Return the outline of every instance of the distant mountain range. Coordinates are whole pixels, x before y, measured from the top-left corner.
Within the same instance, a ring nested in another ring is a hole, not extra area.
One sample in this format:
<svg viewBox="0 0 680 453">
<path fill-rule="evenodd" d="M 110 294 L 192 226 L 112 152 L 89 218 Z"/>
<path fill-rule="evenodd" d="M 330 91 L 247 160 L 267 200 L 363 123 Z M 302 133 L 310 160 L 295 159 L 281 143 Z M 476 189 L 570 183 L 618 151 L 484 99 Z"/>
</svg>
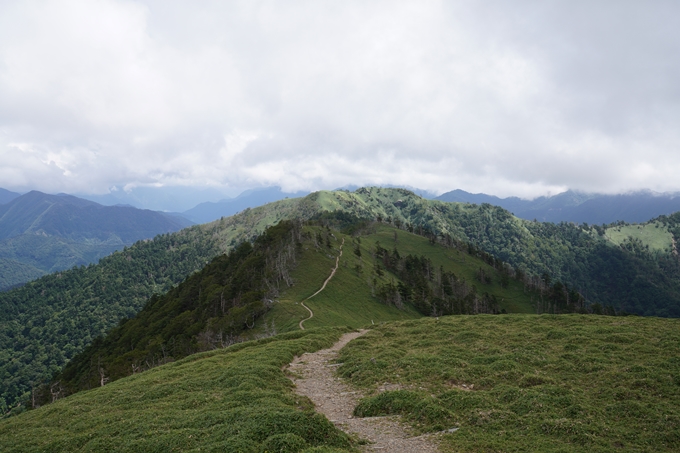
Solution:
<svg viewBox="0 0 680 453">
<path fill-rule="evenodd" d="M 486 203 L 506 209 L 518 217 L 529 220 L 558 223 L 562 221 L 569 222 L 595 224 L 608 224 L 618 221 L 624 221 L 630 223 L 641 223 L 662 215 L 668 215 L 680 210 L 680 194 L 659 194 L 649 191 L 642 191 L 616 195 L 586 194 L 570 190 L 551 197 L 540 197 L 533 200 L 526 200 L 515 197 L 501 198 L 480 193 L 474 194 L 461 190 L 455 190 L 443 194 L 436 198 L 441 201 L 474 203 L 479 204 Z"/>
<path fill-rule="evenodd" d="M 557 223 L 561 221 L 594 224 L 608 224 L 619 221 L 631 223 L 641 223 L 656 217 L 680 211 L 680 193 L 655 193 L 648 190 L 616 195 L 585 193 L 571 190 L 555 195 L 528 200 L 515 197 L 502 198 L 482 193 L 473 194 L 459 189 L 448 192 L 438 196 L 425 190 L 407 187 L 412 192 L 424 198 L 452 202 L 461 202 L 477 204 L 487 203 L 507 209 L 519 218 Z M 128 192 L 121 190 L 104 195 L 85 195 L 77 197 L 107 206 L 161 209 L 168 215 L 188 219 L 196 223 L 205 223 L 233 215 L 247 208 L 252 208 L 283 199 L 307 196 L 308 191 L 285 192 L 278 186 L 246 190 L 234 198 L 223 198 L 218 201 L 205 201 L 187 209 L 192 200 L 217 200 L 220 193 L 213 189 L 201 189 L 177 187 L 155 188 L 140 187 Z M 0 206 L 17 198 L 21 194 L 0 188 Z M 347 185 L 335 190 L 355 191 L 359 186 Z M 395 187 L 385 184 L 386 189 Z"/>
<path fill-rule="evenodd" d="M 8 202 L 0 205 L 0 291 L 49 273 L 95 262 L 100 258 L 139 240 L 152 238 L 159 234 L 177 231 L 192 224 L 189 220 L 164 213 L 121 206 L 103 206 L 97 203 L 68 195 L 52 195 L 32 191 L 23 195 L 18 195 Z"/>
<path fill-rule="evenodd" d="M 306 196 L 310 192 L 302 191 L 291 193 L 283 192 L 280 187 L 267 187 L 267 188 L 247 190 L 235 198 L 229 199 L 224 199 L 217 202 L 208 202 L 202 203 L 189 210 L 182 212 L 181 215 L 197 223 L 205 223 L 213 221 L 223 217 L 228 217 L 237 213 L 247 208 L 251 208 L 287 198 L 296 198 Z"/>
<path fill-rule="evenodd" d="M 74 193 L 73 195 L 107 206 L 122 205 L 132 206 L 141 209 L 149 209 L 157 211 L 174 212 L 180 212 L 190 209 L 199 203 L 209 201 L 216 201 L 229 197 L 221 190 L 210 188 L 199 188 L 179 186 L 164 186 L 162 187 L 135 187 L 128 190 L 114 187 L 108 194 L 86 194 Z"/>
<path fill-rule="evenodd" d="M 20 194 L 1 188 L 0 189 L 0 205 L 8 203 L 19 196 L 20 196 Z"/>
</svg>

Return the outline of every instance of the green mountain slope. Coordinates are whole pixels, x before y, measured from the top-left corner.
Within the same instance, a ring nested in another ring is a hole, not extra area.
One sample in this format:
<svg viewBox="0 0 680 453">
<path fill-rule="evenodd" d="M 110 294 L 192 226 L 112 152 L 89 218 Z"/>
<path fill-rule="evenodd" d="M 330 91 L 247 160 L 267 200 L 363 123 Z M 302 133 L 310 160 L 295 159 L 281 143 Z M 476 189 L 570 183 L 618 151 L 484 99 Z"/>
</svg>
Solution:
<svg viewBox="0 0 680 453">
<path fill-rule="evenodd" d="M 44 275 L 44 271 L 29 264 L 27 264 L 5 257 L 0 257 L 0 273 L 3 277 L 3 282 L 4 288 L 9 288 L 22 285 L 27 281 L 36 279 Z"/>
<path fill-rule="evenodd" d="M 254 243 L 244 242 L 229 254 L 218 256 L 202 269 L 165 294 L 152 296 L 141 311 L 135 316 L 122 322 L 105 337 L 97 339 L 80 354 L 73 358 L 56 379 L 61 392 L 69 394 L 129 375 L 169 361 L 173 361 L 199 351 L 231 344 L 238 335 L 268 310 L 296 257 L 296 250 L 301 228 L 296 222 L 282 222 L 263 233 Z M 46 394 L 40 401 L 50 396 Z"/>
<path fill-rule="evenodd" d="M 203 229 L 196 227 L 171 235 L 160 236 L 151 241 L 140 243 L 102 259 L 98 265 L 77 268 L 43 277 L 16 289 L 0 294 L 0 406 L 12 406 L 29 395 L 31 387 L 57 371 L 96 337 L 108 331 L 122 318 L 134 316 L 152 294 L 165 292 L 181 281 L 189 274 L 203 267 L 207 260 L 219 253 L 219 249 Z"/>
<path fill-rule="evenodd" d="M 31 234 L 23 234 L 0 241 L 0 258 L 9 259 L 21 264 L 34 268 L 38 274 L 34 277 L 21 280 L 17 272 L 11 272 L 3 275 L 3 285 L 8 286 L 19 283 L 24 283 L 46 274 L 71 268 L 75 265 L 85 265 L 96 262 L 100 259 L 123 247 L 117 240 L 113 243 L 99 242 L 82 243 L 60 237 Z M 13 277 L 14 283 L 9 282 Z"/>
<path fill-rule="evenodd" d="M 436 234 L 440 241 L 451 239 L 472 243 L 478 248 L 508 263 L 525 274 L 558 279 L 586 295 L 589 302 L 612 306 L 618 310 L 645 315 L 680 316 L 680 264 L 677 253 L 655 254 L 635 247 L 635 243 L 620 244 L 609 240 L 601 227 L 567 224 L 542 223 L 518 219 L 504 209 L 486 204 L 476 205 L 426 200 L 404 189 L 361 188 L 356 191 L 317 192 L 300 199 L 285 200 L 247 211 L 216 223 L 216 236 L 221 243 L 234 245 L 237 239 L 261 233 L 266 226 L 283 219 L 297 218 L 308 219 L 324 211 L 341 211 L 362 218 L 379 218 L 400 228 L 413 230 L 422 234 Z M 676 242 L 680 236 L 676 215 L 661 218 Z"/>
<path fill-rule="evenodd" d="M 324 247 L 305 246 L 301 261 L 305 263 L 291 272 L 292 280 L 298 283 L 282 292 L 278 302 L 264 318 L 262 323 L 279 332 L 297 329 L 299 320 L 305 318 L 310 314 L 298 303 L 313 294 L 321 285 L 333 266 L 341 244 L 344 239 L 343 253 L 336 273 L 322 292 L 304 303 L 314 311 L 314 317 L 305 322 L 306 327 L 337 326 L 348 326 L 357 328 L 379 322 L 433 314 L 431 304 L 420 312 L 413 304 L 414 300 L 403 299 L 403 309 L 397 308 L 392 300 L 381 299 L 381 289 L 400 282 L 399 275 L 385 268 L 382 257 L 376 257 L 376 246 L 387 247 L 391 250 L 396 250 L 403 256 L 423 257 L 430 261 L 434 281 L 442 271 L 455 274 L 461 283 L 466 282 L 471 290 L 473 285 L 481 298 L 485 293 L 497 300 L 499 310 L 518 313 L 535 312 L 536 308 L 532 300 L 541 296 L 538 292 L 526 290 L 521 282 L 509 278 L 506 288 L 501 285 L 502 274 L 478 257 L 469 255 L 467 251 L 430 242 L 427 238 L 380 223 L 367 223 L 364 227 L 350 235 L 334 230 L 330 233 L 321 230 L 322 237 L 330 237 L 331 251 Z M 479 281 L 479 268 L 483 270 L 489 281 L 483 282 Z M 376 299 L 382 302 L 379 306 L 373 303 Z M 318 239 L 318 243 L 324 244 L 324 239 Z M 382 275 L 375 273 L 379 267 Z M 443 314 L 440 309 L 434 314 Z"/>
</svg>

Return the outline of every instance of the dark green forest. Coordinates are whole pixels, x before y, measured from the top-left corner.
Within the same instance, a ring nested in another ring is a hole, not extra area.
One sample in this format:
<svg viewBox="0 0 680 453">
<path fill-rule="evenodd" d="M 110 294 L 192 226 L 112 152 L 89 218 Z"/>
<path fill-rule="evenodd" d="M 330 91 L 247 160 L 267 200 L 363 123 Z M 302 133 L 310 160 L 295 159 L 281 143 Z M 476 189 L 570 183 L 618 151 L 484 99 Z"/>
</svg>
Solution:
<svg viewBox="0 0 680 453">
<path fill-rule="evenodd" d="M 193 272 L 202 268 L 208 260 L 220 252 L 216 244 L 198 229 L 192 228 L 178 233 L 158 236 L 152 241 L 141 242 L 105 258 L 97 265 L 84 266 L 46 276 L 14 290 L 0 294 L 0 410 L 6 411 L 18 402 L 27 400 L 33 388 L 55 373 L 96 338 L 115 326 L 119 319 L 134 316 L 144 305 L 151 295 L 166 292 Z"/>
</svg>

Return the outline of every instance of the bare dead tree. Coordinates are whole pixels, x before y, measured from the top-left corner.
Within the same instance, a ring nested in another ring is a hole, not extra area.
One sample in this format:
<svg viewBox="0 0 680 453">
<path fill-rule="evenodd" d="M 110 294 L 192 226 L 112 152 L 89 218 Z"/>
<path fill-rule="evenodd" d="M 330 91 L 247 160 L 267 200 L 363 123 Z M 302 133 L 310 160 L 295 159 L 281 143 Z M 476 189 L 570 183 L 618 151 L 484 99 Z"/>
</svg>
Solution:
<svg viewBox="0 0 680 453">
<path fill-rule="evenodd" d="M 106 375 L 105 371 L 101 363 L 101 356 L 99 356 L 98 359 L 97 369 L 99 374 L 100 382 L 100 386 L 103 387 L 109 380 L 109 379 Z"/>
<path fill-rule="evenodd" d="M 58 400 L 61 395 L 63 391 L 63 389 L 61 386 L 60 381 L 57 381 L 50 386 L 50 391 L 52 399 L 51 403 L 53 403 Z"/>
</svg>

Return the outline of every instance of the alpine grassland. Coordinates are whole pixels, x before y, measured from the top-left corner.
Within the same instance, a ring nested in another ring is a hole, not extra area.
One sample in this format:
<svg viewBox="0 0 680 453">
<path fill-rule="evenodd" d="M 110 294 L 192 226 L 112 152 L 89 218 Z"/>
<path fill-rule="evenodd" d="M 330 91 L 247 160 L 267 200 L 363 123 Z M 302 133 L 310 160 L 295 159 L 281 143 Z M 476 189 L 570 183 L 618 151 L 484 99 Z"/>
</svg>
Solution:
<svg viewBox="0 0 680 453">
<path fill-rule="evenodd" d="M 269 329 L 276 328 L 278 332 L 299 329 L 298 323 L 309 316 L 309 312 L 299 303 L 303 302 L 313 310 L 314 316 L 304 323 L 305 328 L 324 326 L 350 326 L 354 328 L 370 325 L 374 322 L 408 319 L 423 316 L 409 306 L 402 309 L 382 303 L 371 292 L 371 272 L 358 272 L 348 263 L 354 263 L 351 235 L 317 226 L 306 227 L 309 239 L 303 242 L 300 264 L 290 273 L 294 284 L 282 292 L 277 302 L 263 320 Z M 343 253 L 339 260 L 338 269 L 323 291 L 309 299 L 307 299 L 320 289 L 336 264 L 336 258 L 340 255 L 341 245 Z"/>
<path fill-rule="evenodd" d="M 354 411 L 360 417 L 399 414 L 420 432 L 441 432 L 441 450 L 447 452 L 610 452 L 614 451 L 671 452 L 680 451 L 680 325 L 677 319 L 572 315 L 501 315 L 451 316 L 381 324 L 346 346 L 341 352 L 339 374 L 368 393 Z"/>
<path fill-rule="evenodd" d="M 607 228 L 605 234 L 607 239 L 620 246 L 624 241 L 637 240 L 650 250 L 660 252 L 671 252 L 673 245 L 673 236 L 666 225 L 660 222 L 650 222 L 643 224 L 626 224 L 614 225 Z"/>
<path fill-rule="evenodd" d="M 281 369 L 297 355 L 331 346 L 346 329 L 329 328 L 293 332 L 266 339 L 239 344 L 223 349 L 202 353 L 134 375 L 95 389 L 77 394 L 43 407 L 0 422 L 0 452 L 168 452 L 172 451 L 253 453 L 270 452 L 294 452 L 325 453 L 354 451 L 353 441 L 324 417 L 316 413 L 311 401 L 292 392 L 292 384 Z"/>
</svg>

